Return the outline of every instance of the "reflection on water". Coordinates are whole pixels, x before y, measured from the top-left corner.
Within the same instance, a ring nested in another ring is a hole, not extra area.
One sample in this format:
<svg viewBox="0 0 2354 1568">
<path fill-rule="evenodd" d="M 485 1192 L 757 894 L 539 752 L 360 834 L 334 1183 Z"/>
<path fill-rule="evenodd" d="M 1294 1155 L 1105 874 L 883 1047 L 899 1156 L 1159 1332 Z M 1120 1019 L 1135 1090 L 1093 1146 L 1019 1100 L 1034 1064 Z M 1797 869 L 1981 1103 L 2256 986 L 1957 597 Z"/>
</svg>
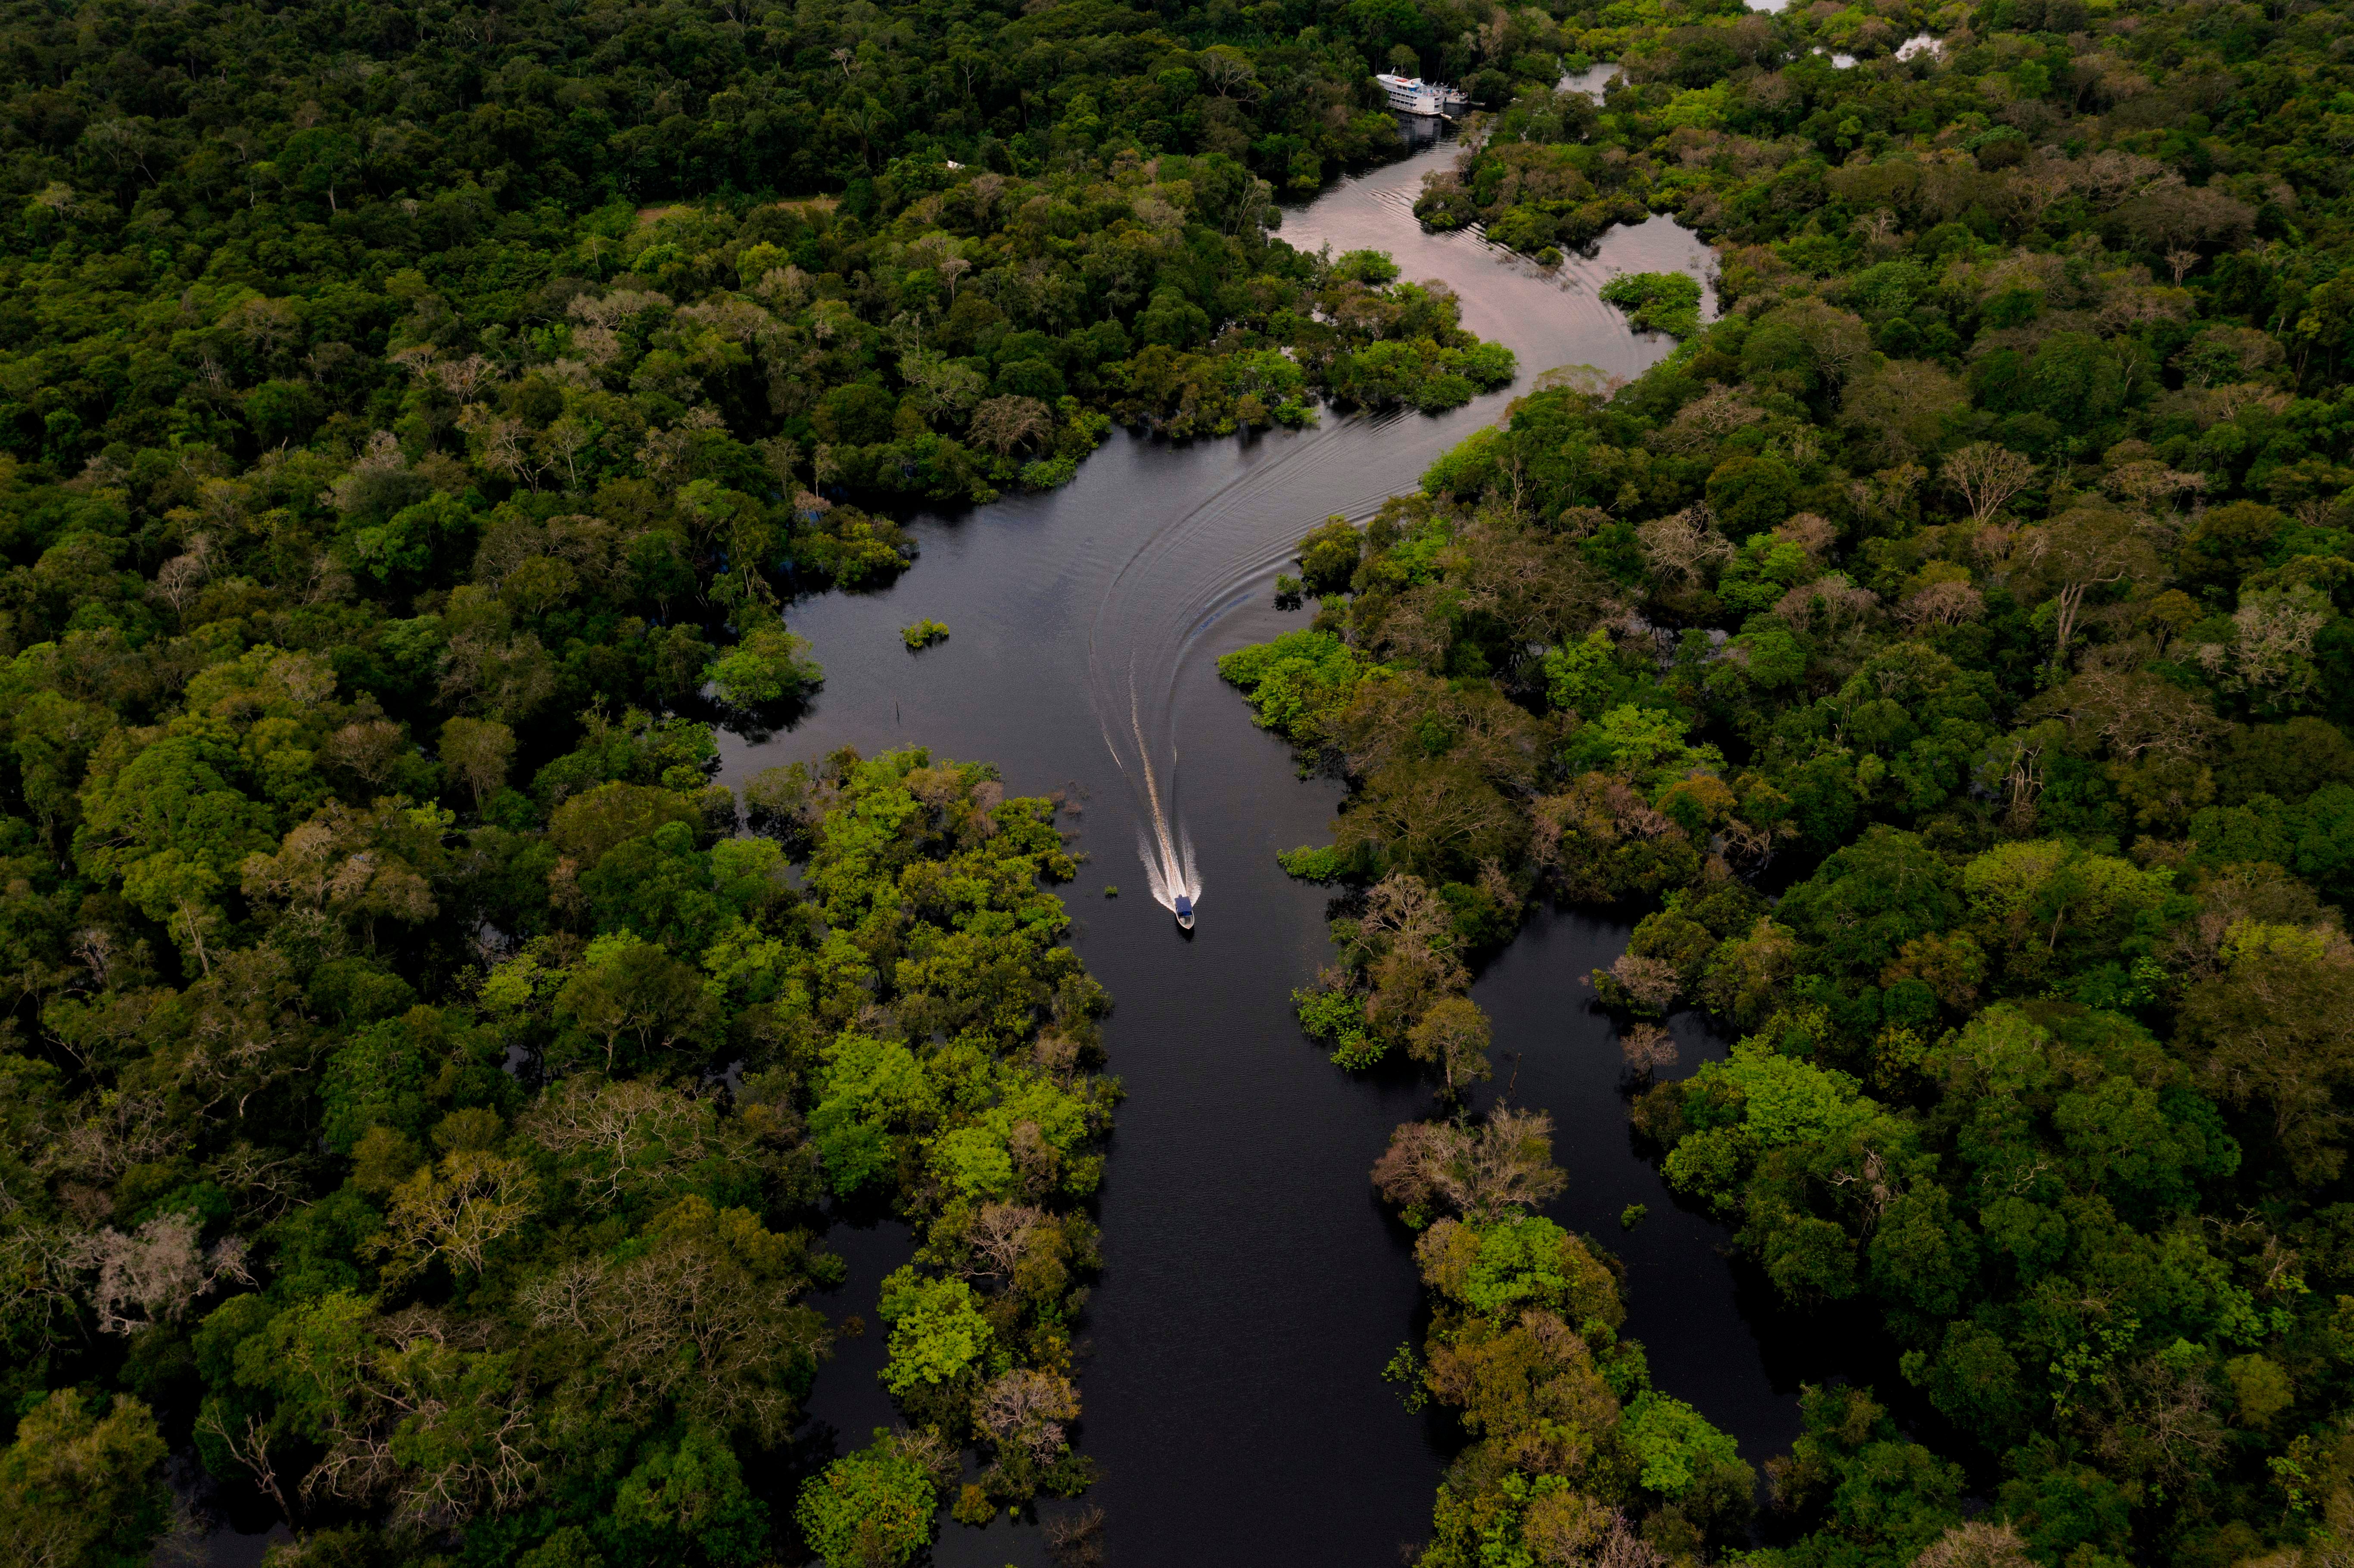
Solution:
<svg viewBox="0 0 2354 1568">
<path fill-rule="evenodd" d="M 756 745 L 725 736 L 726 783 L 779 762 L 922 742 L 942 755 L 999 762 L 1013 793 L 1068 792 L 1077 847 L 1094 857 L 1066 895 L 1080 956 L 1117 999 L 1107 1046 L 1126 1087 L 1101 1198 L 1106 1267 L 1082 1327 L 1083 1449 L 1097 1462 L 1113 1557 L 1126 1568 L 1199 1563 L 1378 1564 L 1421 1537 L 1449 1440 L 1443 1424 L 1402 1411 L 1378 1369 L 1416 1330 L 1419 1295 L 1408 1235 L 1380 1210 L 1366 1176 L 1394 1123 L 1430 1111 L 1428 1092 L 1405 1079 L 1350 1079 L 1299 1035 L 1289 998 L 1331 959 L 1324 891 L 1288 880 L 1275 852 L 1326 839 L 1340 787 L 1297 778 L 1288 753 L 1215 676 L 1218 655 L 1306 623 L 1272 607 L 1272 583 L 1299 537 L 1333 513 L 1363 518 L 1556 365 L 1635 376 L 1672 345 L 1634 332 L 1594 291 L 1617 270 L 1709 270 L 1706 248 L 1664 217 L 1605 236 L 1594 255 L 1547 271 L 1468 232 L 1425 235 L 1410 214 L 1424 175 L 1455 156 L 1443 144 L 1333 187 L 1287 216 L 1281 237 L 1304 249 L 1386 248 L 1412 280 L 1441 280 L 1459 296 L 1465 325 L 1519 355 L 1518 385 L 1445 416 L 1325 414 L 1317 429 L 1183 445 L 1117 434 L 1063 490 L 911 524 L 923 557 L 885 592 L 817 596 L 791 610 L 828 672 L 823 691 L 792 730 Z M 1796 1435 L 1788 1377 L 1770 1372 L 1743 1317 L 1721 1229 L 1676 1210 L 1627 1137 L 1612 1030 L 1585 1006 L 1576 978 L 1624 948 L 1623 925 L 1564 916 L 1537 922 L 1482 980 L 1476 995 L 1496 1018 L 1500 1073 L 1519 1103 L 1554 1109 L 1572 1185 L 1561 1216 L 1626 1251 L 1630 1269 L 1630 1331 L 1648 1340 L 1656 1377 L 1766 1457 Z M 1217 899 L 1190 940 L 1138 889 L 1106 897 L 1150 820 L 1150 790 L 1129 785 L 1105 744 L 1124 719 L 1138 748 L 1184 765 L 1181 820 Z M 801 1465 L 893 1418 L 876 1378 L 884 1345 L 873 1328 L 820 1373 Z M 827 1309 L 872 1317 L 879 1278 L 908 1256 L 906 1227 L 868 1219 L 831 1232 L 852 1273 Z M 944 1568 L 1043 1563 L 1040 1531 L 1000 1524 L 981 1531 L 946 1522 L 934 1558 Z M 919 616 L 948 622 L 953 641 L 912 658 L 896 629 Z M 1629 1200 L 1649 1202 L 1655 1218 L 1628 1238 L 1596 1227 Z M 795 1472 L 782 1464 L 768 1479 L 785 1499 Z"/>
<path fill-rule="evenodd" d="M 1519 358 L 1522 389 L 1543 369 L 1585 363 L 1612 374 L 1632 377 L 1673 346 L 1664 338 L 1629 332 L 1623 313 L 1598 299 L 1600 286 L 1621 272 L 1685 270 L 1709 283 L 1714 275 L 1712 254 L 1699 237 L 1663 215 L 1606 232 L 1591 256 L 1574 255 L 1552 270 L 1486 239 L 1477 226 L 1441 234 L 1425 231 L 1411 215 L 1426 175 L 1452 164 L 1458 147 L 1448 142 L 1363 176 L 1344 179 L 1304 209 L 1287 213 L 1280 237 L 1303 250 L 1329 244 L 1334 253 L 1368 247 L 1388 250 L 1408 280 L 1439 279 L 1456 291 L 1466 329 L 1511 345 Z M 1420 469 L 1404 483 L 1386 482 L 1395 471 L 1384 466 L 1384 485 L 1365 501 L 1327 509 L 1354 517 L 1365 515 L 1384 497 L 1413 487 Z M 1703 318 L 1714 319 L 1713 287 L 1703 291 Z M 1417 429 L 1428 430 L 1435 422 L 1410 416 Z"/>
<path fill-rule="evenodd" d="M 1585 93 L 1598 102 L 1603 101 L 1607 85 L 1617 77 L 1619 70 L 1617 61 L 1600 61 L 1582 71 L 1563 74 L 1555 90 Z"/>
<path fill-rule="evenodd" d="M 1443 117 L 1414 115 L 1392 111 L 1392 119 L 1405 147 L 1410 151 L 1417 151 L 1438 143 L 1451 135 L 1454 124 Z"/>
</svg>

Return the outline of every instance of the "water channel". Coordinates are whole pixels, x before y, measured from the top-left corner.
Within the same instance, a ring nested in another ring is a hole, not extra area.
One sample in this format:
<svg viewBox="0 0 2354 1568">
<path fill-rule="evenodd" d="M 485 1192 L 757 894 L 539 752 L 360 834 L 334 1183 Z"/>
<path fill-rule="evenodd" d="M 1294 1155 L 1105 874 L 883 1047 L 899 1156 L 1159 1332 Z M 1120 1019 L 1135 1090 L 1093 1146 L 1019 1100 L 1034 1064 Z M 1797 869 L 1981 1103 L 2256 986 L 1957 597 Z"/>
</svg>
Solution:
<svg viewBox="0 0 2354 1568">
<path fill-rule="evenodd" d="M 804 722 L 756 746 L 730 740 L 724 781 L 850 745 L 864 752 L 919 743 L 943 756 L 998 762 L 1013 792 L 1070 791 L 1087 865 L 1068 889 L 1077 951 L 1116 999 L 1108 1051 L 1127 1086 L 1100 1204 L 1106 1266 L 1084 1323 L 1082 1446 L 1098 1464 L 1111 1560 L 1126 1568 L 1198 1563 L 1380 1564 L 1422 1537 L 1451 1436 L 1440 1419 L 1405 1413 L 1378 1369 L 1419 1327 L 1410 1236 L 1379 1208 L 1366 1176 L 1394 1123 L 1429 1111 L 1428 1094 L 1405 1080 L 1352 1080 L 1299 1034 L 1288 1000 L 1329 958 L 1323 891 L 1285 878 L 1274 853 L 1324 838 L 1339 786 L 1297 779 L 1287 752 L 1214 675 L 1218 654 L 1303 623 L 1272 608 L 1272 580 L 1299 535 L 1333 513 L 1362 518 L 1472 430 L 1503 418 L 1510 390 L 1446 416 L 1325 417 L 1317 429 L 1180 445 L 1119 433 L 1062 490 L 914 524 L 922 558 L 887 591 L 810 598 L 790 615 L 827 668 L 826 685 Z M 1540 915 L 1476 990 L 1497 1023 L 1498 1087 L 1553 1112 L 1571 1186 L 1554 1217 L 1614 1246 L 1629 1266 L 1630 1331 L 1647 1342 L 1657 1382 L 1734 1434 L 1753 1461 L 1785 1450 L 1797 1427 L 1792 1369 L 1768 1366 L 1721 1227 L 1678 1209 L 1628 1140 L 1613 1031 L 1588 1008 L 1581 978 L 1623 948 L 1626 927 L 1585 916 Z M 1595 255 L 1546 272 L 1467 233 L 1426 235 L 1409 210 L 1426 174 L 1456 155 L 1443 143 L 1337 185 L 1285 217 L 1280 236 L 1296 246 L 1387 249 L 1410 279 L 1441 279 L 1461 298 L 1465 325 L 1515 350 L 1522 392 L 1543 369 L 1573 363 L 1632 376 L 1667 352 L 1595 295 L 1619 270 L 1708 270 L 1705 246 L 1663 217 L 1608 234 Z M 1145 797 L 1106 747 L 1106 701 L 1134 691 L 1136 726 L 1199 858 L 1201 923 L 1189 938 L 1148 895 L 1136 848 Z M 859 1444 L 894 1414 L 875 1378 L 885 1347 L 872 1328 L 821 1372 L 803 1458 Z M 886 1221 L 831 1229 L 853 1277 L 826 1308 L 872 1318 L 876 1281 L 907 1256 L 905 1228 Z M 970 1530 L 945 1520 L 934 1558 L 946 1568 L 1044 1562 L 1034 1524 Z M 948 622 L 949 641 L 911 657 L 896 630 L 922 616 Z M 1687 1027 L 1683 1071 L 1717 1048 Z M 1629 1234 L 1616 1220 L 1634 1202 L 1652 1217 Z"/>
</svg>

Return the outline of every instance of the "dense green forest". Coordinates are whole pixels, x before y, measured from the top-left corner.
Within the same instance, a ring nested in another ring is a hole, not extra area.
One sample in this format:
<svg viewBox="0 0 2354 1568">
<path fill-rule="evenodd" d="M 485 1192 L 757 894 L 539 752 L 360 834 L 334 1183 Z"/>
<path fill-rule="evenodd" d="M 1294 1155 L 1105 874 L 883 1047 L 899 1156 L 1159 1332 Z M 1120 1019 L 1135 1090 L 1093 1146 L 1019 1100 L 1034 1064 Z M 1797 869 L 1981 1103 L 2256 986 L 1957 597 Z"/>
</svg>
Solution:
<svg viewBox="0 0 2354 1568">
<path fill-rule="evenodd" d="M 1114 423 L 1204 440 L 1359 408 L 1454 408 L 1525 370 L 1378 254 L 1295 251 L 1274 203 L 1400 146 L 1369 73 L 1416 69 L 1465 85 L 1480 111 L 1416 210 L 1551 262 L 1616 224 L 1672 211 L 1720 248 L 1715 309 L 1673 277 L 1620 279 L 1606 296 L 1680 346 L 1633 385 L 1558 370 L 1369 522 L 1312 532 L 1288 591 L 1321 601 L 1312 627 L 1227 662 L 1265 724 L 1353 787 L 1333 840 L 1286 863 L 1339 889 L 1338 959 L 1299 1012 L 1346 1068 L 1405 1059 L 1436 1080 L 1440 1114 L 1400 1127 L 1373 1179 L 1416 1234 L 1428 1329 L 1387 1372 L 1459 1421 L 1426 1563 L 1654 1568 L 1747 1555 L 1766 1568 L 2104 1568 L 2134 1561 L 2324 1568 L 2354 1534 L 2354 1199 L 2344 1167 L 2354 1073 L 2354 534 L 2349 10 L 2330 0 L 1895 0 L 1754 16 L 1729 0 L 945 5 L 8 5 L 0 282 L 0 937 L 14 985 L 0 1055 L 0 1542 L 13 1561 L 127 1565 L 192 1528 L 162 1478 L 175 1451 L 297 1527 L 282 1563 L 907 1563 L 936 1531 L 1086 1489 L 1073 1344 L 1097 1253 L 1090 1204 L 1119 1090 L 1055 884 L 1074 874 L 1051 800 L 1009 799 L 987 765 L 845 754 L 719 789 L 716 731 L 777 725 L 823 674 L 784 616 L 796 594 L 885 582 L 912 558 L 896 511 L 1062 484 Z M 1538 899 L 1626 906 L 1643 917 L 1596 997 L 1621 1019 L 1638 1132 L 1789 1300 L 1883 1320 L 1904 1386 L 1817 1388 L 1753 1535 L 1754 1472 L 1722 1432 L 1651 1386 L 1606 1250 L 1538 1212 L 1563 1186 L 1542 1113 L 1477 1100 L 1491 1043 L 1469 979 Z M 901 1425 L 801 1470 L 786 1444 L 838 1335 L 882 1333 Z M 891 1210 L 919 1239 L 861 1324 L 829 1319 L 825 1214 Z M 1702 1008 L 1739 1043 L 1681 1079 L 1662 1019 Z M 1621 66 L 1600 103 L 1554 84 L 1596 58 Z"/>
<path fill-rule="evenodd" d="M 949 1515 L 969 1527 L 1087 1487 L 1073 1343 L 1098 1255 L 1091 1207 L 1119 1086 L 1101 1070 L 1105 996 L 1074 959 L 1055 884 L 1074 873 L 1049 800 L 1009 799 L 988 765 L 844 754 L 719 789 L 716 733 L 785 723 L 823 673 L 784 614 L 797 594 L 885 583 L 913 558 L 893 508 L 1060 485 L 1116 420 L 1180 438 L 1313 422 L 1319 407 L 1452 408 L 1513 378 L 1511 355 L 1461 331 L 1454 301 L 1371 254 L 1302 256 L 1273 236 L 1275 199 L 1400 145 L 1368 73 L 1420 46 L 1450 70 L 1516 44 L 1547 79 L 1554 29 L 1438 4 L 1151 14 L 1109 5 L 8 5 L 0 156 L 13 206 L 0 238 L 0 937 L 12 985 L 0 1052 L 0 1556 L 14 1563 L 128 1565 L 193 1536 L 192 1488 L 292 1523 L 284 1563 L 905 1563 Z M 816 1456 L 791 1440 L 833 1342 L 880 1333 L 899 1425 Z M 830 1214 L 889 1213 L 913 1224 L 917 1255 L 871 1301 L 822 1302 L 844 1271 L 818 1237 Z"/>
<path fill-rule="evenodd" d="M 1636 382 L 1556 372 L 1360 529 L 1339 518 L 1305 537 L 1288 592 L 1321 600 L 1313 626 L 1225 661 L 1263 722 L 1353 787 L 1331 843 L 1285 856 L 1294 874 L 1341 884 L 1340 963 L 1299 1000 L 1302 1025 L 1353 1070 L 1404 1054 L 1433 1075 L 1455 1116 L 1404 1128 L 1374 1180 L 1416 1226 L 1434 1310 L 1426 1342 L 1392 1365 L 1409 1394 L 1456 1406 L 1472 1442 L 1444 1486 L 1426 1565 L 1674 1560 L 1740 1536 L 1731 1446 L 1686 1423 L 1664 1439 L 1580 1245 L 1532 1213 L 1553 1190 L 1542 1118 L 1467 1111 L 1490 1042 L 1468 980 L 1535 899 L 1622 905 L 1642 915 L 1628 952 L 1592 983 L 1621 1022 L 1637 1124 L 1677 1192 L 1720 1215 L 1785 1299 L 1884 1324 L 1901 1386 L 1811 1390 L 1803 1441 L 1769 1463 L 1768 1566 L 2333 1563 L 2354 1529 L 2354 1197 L 2345 1167 L 2354 1072 L 2354 616 L 2349 195 L 2338 128 L 2354 103 L 2343 7 L 1992 0 L 1927 18 L 1940 46 L 1896 54 L 1913 17 L 1819 5 L 1804 17 L 1695 16 L 1628 44 L 1604 101 L 1531 90 L 1481 120 L 1416 209 L 1547 260 L 1641 206 L 1677 212 L 1719 247 L 1719 316 L 1681 279 L 1622 277 L 1605 296 L 1681 342 Z M 1738 1042 L 1681 1078 L 1663 1015 L 1700 1008 Z M 1901 1429 L 1880 1400 L 1933 1417 Z"/>
</svg>

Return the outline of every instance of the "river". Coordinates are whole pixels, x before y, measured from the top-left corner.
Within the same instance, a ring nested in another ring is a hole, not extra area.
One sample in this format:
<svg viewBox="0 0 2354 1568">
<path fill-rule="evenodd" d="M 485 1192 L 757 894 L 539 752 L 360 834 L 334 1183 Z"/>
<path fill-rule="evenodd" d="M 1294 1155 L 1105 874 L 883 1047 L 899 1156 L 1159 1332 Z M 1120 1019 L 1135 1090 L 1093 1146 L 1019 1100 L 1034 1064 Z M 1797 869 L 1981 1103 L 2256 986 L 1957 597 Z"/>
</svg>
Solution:
<svg viewBox="0 0 2354 1568">
<path fill-rule="evenodd" d="M 1180 445 L 1117 433 L 1065 489 L 912 524 L 922 558 L 887 591 L 813 596 L 790 611 L 828 673 L 812 710 L 788 733 L 726 746 L 724 782 L 847 745 L 866 752 L 919 743 L 948 758 L 997 761 L 1014 793 L 1069 789 L 1087 865 L 1068 889 L 1077 951 L 1116 1000 L 1108 1048 L 1126 1087 L 1100 1203 L 1106 1265 L 1083 1327 L 1081 1447 L 1096 1460 L 1112 1561 L 1126 1568 L 1214 1563 L 1381 1564 L 1422 1538 L 1450 1436 L 1440 1418 L 1405 1414 L 1378 1370 L 1419 1328 L 1411 1237 L 1377 1205 L 1366 1176 L 1394 1123 L 1429 1111 L 1426 1089 L 1344 1075 L 1297 1031 L 1288 998 L 1330 959 L 1323 891 L 1285 878 L 1274 853 L 1324 838 L 1340 787 L 1297 779 L 1287 751 L 1215 677 L 1215 656 L 1305 622 L 1272 608 L 1272 580 L 1298 536 L 1333 513 L 1362 518 L 1469 432 L 1504 416 L 1509 390 L 1443 417 L 1325 415 L 1316 429 Z M 1554 1215 L 1617 1250 L 1629 1266 L 1629 1331 L 1646 1340 L 1657 1381 L 1734 1434 L 1753 1461 L 1784 1450 L 1797 1429 L 1790 1369 L 1766 1366 L 1721 1227 L 1677 1208 L 1628 1139 L 1612 1029 L 1588 1008 L 1581 977 L 1624 948 L 1624 926 L 1568 914 L 1539 916 L 1474 992 L 1497 1022 L 1498 1088 L 1554 1113 L 1571 1186 Z M 1522 392 L 1543 368 L 1577 363 L 1633 376 L 1670 345 L 1633 333 L 1594 290 L 1618 270 L 1708 270 L 1705 246 L 1664 217 L 1607 234 L 1596 255 L 1547 272 L 1466 234 L 1426 235 L 1410 215 L 1425 173 L 1455 155 L 1442 144 L 1333 186 L 1285 216 L 1280 236 L 1297 246 L 1387 249 L 1411 280 L 1441 279 L 1461 298 L 1464 325 L 1519 355 Z M 1199 861 L 1200 926 L 1188 938 L 1150 898 L 1135 847 L 1147 798 L 1106 747 L 1106 726 L 1132 719 Z M 820 1372 L 804 1462 L 894 1419 L 875 1376 L 885 1348 L 873 1328 Z M 906 1229 L 886 1220 L 831 1230 L 853 1273 L 827 1309 L 873 1318 L 875 1281 L 907 1256 Z M 944 1520 L 935 1559 L 947 1568 L 1044 1562 L 1035 1526 L 967 1529 Z M 948 623 L 949 641 L 910 656 L 897 629 L 924 616 Z M 1684 1071 L 1718 1048 L 1686 1026 Z M 1631 1202 L 1649 1205 L 1649 1223 L 1622 1234 L 1617 1216 Z"/>
</svg>

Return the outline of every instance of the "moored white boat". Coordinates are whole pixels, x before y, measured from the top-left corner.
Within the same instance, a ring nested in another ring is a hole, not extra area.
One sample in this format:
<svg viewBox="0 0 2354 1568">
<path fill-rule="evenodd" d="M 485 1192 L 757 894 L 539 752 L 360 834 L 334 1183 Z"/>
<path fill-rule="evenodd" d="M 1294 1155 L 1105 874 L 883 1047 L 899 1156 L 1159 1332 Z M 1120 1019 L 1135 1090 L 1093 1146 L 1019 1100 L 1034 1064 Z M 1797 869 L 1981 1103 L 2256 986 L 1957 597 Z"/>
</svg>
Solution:
<svg viewBox="0 0 2354 1568">
<path fill-rule="evenodd" d="M 1424 117 L 1452 117 L 1468 107 L 1468 97 L 1455 88 L 1413 77 L 1405 77 L 1384 72 L 1373 79 L 1383 86 L 1392 111 Z"/>
</svg>

